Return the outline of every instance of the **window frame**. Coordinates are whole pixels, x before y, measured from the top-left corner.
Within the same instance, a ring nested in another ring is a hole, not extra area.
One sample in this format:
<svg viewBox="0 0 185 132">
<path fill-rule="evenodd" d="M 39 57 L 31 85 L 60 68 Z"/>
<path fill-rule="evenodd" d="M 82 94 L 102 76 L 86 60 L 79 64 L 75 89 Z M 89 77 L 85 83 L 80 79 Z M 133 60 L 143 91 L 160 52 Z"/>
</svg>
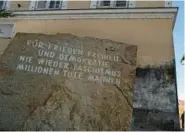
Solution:
<svg viewBox="0 0 185 132">
<path fill-rule="evenodd" d="M 104 0 L 98 0 L 97 3 L 97 8 L 111 8 L 113 4 L 113 0 L 109 0 L 110 2 L 110 6 L 103 6 L 101 5 L 103 1 Z"/>
<path fill-rule="evenodd" d="M 129 6 L 129 1 L 128 0 L 124 0 L 126 1 L 126 6 L 122 6 L 118 7 L 116 5 L 117 3 L 116 2 L 121 0 L 114 0 L 114 8 L 128 8 Z"/>
<path fill-rule="evenodd" d="M 110 2 L 110 6 L 101 6 L 101 2 L 104 0 L 98 0 L 96 6 L 96 8 L 128 8 L 129 6 L 129 0 L 125 0 L 126 2 L 126 6 L 117 7 L 116 4 L 117 1 L 120 1 L 118 0 L 109 0 Z"/>
<path fill-rule="evenodd" d="M 7 9 L 7 6 L 8 0 L 2 0 L 3 2 L 2 8 L 0 8 L 0 10 Z"/>
<path fill-rule="evenodd" d="M 63 9 L 64 0 L 60 0 L 60 7 L 58 8 L 49 8 L 50 4 L 50 2 L 53 0 L 45 0 L 46 1 L 46 5 L 45 8 L 38 8 L 38 6 L 39 0 L 37 0 L 36 2 L 35 0 L 35 5 L 34 10 L 52 10 Z M 44 0 L 42 0 L 40 0 L 42 1 Z"/>
</svg>

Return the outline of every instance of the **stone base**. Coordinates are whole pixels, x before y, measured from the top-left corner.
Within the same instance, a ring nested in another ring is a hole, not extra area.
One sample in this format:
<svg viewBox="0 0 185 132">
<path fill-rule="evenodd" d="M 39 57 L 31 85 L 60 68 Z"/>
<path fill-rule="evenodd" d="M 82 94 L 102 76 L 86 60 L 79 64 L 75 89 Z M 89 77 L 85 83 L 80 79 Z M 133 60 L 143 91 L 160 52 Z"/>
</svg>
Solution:
<svg viewBox="0 0 185 132">
<path fill-rule="evenodd" d="M 134 108 L 133 111 L 133 115 L 132 130 L 135 131 L 168 131 L 176 131 L 180 130 L 179 122 L 178 113 L 166 112 L 164 112 L 156 110 L 152 110 L 140 109 Z"/>
</svg>

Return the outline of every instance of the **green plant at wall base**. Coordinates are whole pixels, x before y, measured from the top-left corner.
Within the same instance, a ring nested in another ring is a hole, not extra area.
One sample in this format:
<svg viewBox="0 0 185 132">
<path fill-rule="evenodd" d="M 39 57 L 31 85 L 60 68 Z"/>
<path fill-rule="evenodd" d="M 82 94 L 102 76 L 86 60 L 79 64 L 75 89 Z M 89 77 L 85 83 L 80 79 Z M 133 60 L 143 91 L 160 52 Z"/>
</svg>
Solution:
<svg viewBox="0 0 185 132">
<path fill-rule="evenodd" d="M 0 18 L 2 18 L 13 17 L 14 16 L 13 13 L 5 10 L 0 10 Z"/>
</svg>

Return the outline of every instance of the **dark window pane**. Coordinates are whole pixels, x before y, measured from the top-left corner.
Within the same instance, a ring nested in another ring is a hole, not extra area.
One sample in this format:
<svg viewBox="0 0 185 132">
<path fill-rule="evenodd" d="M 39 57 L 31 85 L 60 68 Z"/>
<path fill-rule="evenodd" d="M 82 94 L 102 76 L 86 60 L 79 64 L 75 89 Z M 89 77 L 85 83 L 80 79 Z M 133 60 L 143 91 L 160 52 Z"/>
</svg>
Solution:
<svg viewBox="0 0 185 132">
<path fill-rule="evenodd" d="M 56 1 L 50 1 L 49 8 L 54 8 L 55 2 Z"/>
<path fill-rule="evenodd" d="M 56 1 L 56 8 L 60 8 L 60 1 L 58 1 L 60 0 Z"/>
<path fill-rule="evenodd" d="M 116 1 L 116 7 L 126 7 L 127 2 L 125 1 Z"/>
<path fill-rule="evenodd" d="M 59 8 L 60 8 L 61 4 L 61 0 L 58 0 L 54 1 L 50 1 L 49 9 L 50 8 L 56 8 L 54 9 Z"/>
<path fill-rule="evenodd" d="M 4 8 L 3 7 L 3 5 L 4 1 L 0 1 L 0 9 Z"/>
<path fill-rule="evenodd" d="M 110 1 L 101 1 L 101 6 L 110 6 Z"/>
</svg>

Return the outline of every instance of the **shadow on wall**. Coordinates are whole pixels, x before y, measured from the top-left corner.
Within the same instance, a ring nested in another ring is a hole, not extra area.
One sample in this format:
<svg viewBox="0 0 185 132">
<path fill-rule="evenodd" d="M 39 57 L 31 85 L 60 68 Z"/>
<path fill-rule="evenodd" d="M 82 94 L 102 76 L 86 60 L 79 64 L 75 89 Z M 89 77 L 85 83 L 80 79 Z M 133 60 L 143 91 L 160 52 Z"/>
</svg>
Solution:
<svg viewBox="0 0 185 132">
<path fill-rule="evenodd" d="M 137 68 L 136 73 L 136 79 L 134 93 L 133 106 L 134 104 L 133 121 L 133 129 L 140 130 L 144 130 L 145 128 L 148 130 L 179 130 L 179 126 L 177 102 L 177 93 L 176 87 L 175 72 L 174 61 L 167 64 L 158 66 L 149 66 L 142 68 Z"/>
<path fill-rule="evenodd" d="M 176 112 L 177 110 L 176 89 L 175 80 L 175 76 L 174 65 L 170 63 L 162 66 L 154 67 L 150 67 L 150 66 L 143 68 L 137 68 L 136 73 L 136 83 L 134 93 L 134 108 L 143 108 L 152 110 L 155 109 L 168 112 Z"/>
</svg>

